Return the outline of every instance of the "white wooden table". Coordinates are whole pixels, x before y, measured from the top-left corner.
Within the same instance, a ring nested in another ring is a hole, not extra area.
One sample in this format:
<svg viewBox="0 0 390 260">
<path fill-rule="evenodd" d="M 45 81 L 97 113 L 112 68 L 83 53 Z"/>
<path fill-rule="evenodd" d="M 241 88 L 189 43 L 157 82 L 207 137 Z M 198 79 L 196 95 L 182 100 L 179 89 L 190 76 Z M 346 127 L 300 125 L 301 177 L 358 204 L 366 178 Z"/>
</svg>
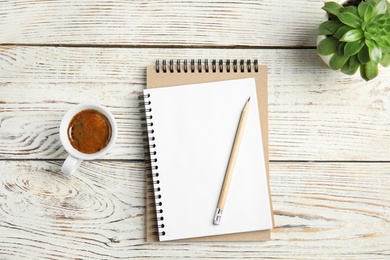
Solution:
<svg viewBox="0 0 390 260">
<path fill-rule="evenodd" d="M 0 259 L 115 259 L 138 258 L 295 258 L 340 258 L 389 259 L 390 252 L 390 70 L 381 70 L 379 77 L 371 82 L 365 82 L 357 76 L 345 76 L 326 68 L 315 52 L 316 29 L 324 14 L 321 0 L 216 1 L 201 0 L 193 1 L 109 1 L 99 0 L 77 1 L 0 1 Z M 143 153 L 143 137 L 140 126 L 137 96 L 145 86 L 145 67 L 154 63 L 156 59 L 192 59 L 202 59 L 258 59 L 260 64 L 267 65 L 269 74 L 269 113 L 270 179 L 276 226 L 272 233 L 272 240 L 265 242 L 216 243 L 149 243 L 145 241 L 145 183 Z M 81 169 L 69 178 L 61 174 L 60 169 L 66 154 L 59 141 L 58 128 L 63 114 L 74 105 L 84 101 L 93 101 L 108 107 L 118 120 L 119 134 L 116 147 L 101 160 L 83 163 Z"/>
</svg>

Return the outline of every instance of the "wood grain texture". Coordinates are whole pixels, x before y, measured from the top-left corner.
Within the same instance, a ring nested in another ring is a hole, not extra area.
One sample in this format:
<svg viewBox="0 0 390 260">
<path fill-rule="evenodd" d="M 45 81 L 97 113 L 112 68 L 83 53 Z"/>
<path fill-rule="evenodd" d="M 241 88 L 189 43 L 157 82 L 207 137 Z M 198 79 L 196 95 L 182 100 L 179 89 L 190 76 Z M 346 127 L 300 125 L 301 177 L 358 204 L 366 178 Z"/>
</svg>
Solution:
<svg viewBox="0 0 390 260">
<path fill-rule="evenodd" d="M 149 243 L 145 241 L 145 188 L 144 164 L 131 162 L 109 161 L 85 162 L 79 171 L 69 178 L 59 173 L 62 161 L 0 161 L 0 240 L 0 259 L 105 259 L 152 258 L 254 258 L 292 258 L 296 259 L 313 258 L 319 259 L 346 258 L 384 259 L 390 256 L 389 244 L 390 240 L 390 205 L 389 178 L 390 164 L 378 163 L 271 163 L 270 168 L 272 198 L 274 206 L 276 227 L 272 233 L 272 240 L 267 242 L 223 243 Z"/>
<path fill-rule="evenodd" d="M 53 258 L 84 259 L 109 258 L 117 255 L 126 256 L 121 248 L 134 244 L 133 239 L 140 241 L 144 235 L 143 229 L 144 199 L 144 175 L 143 166 L 138 164 L 110 163 L 103 162 L 97 163 L 85 163 L 77 174 L 70 177 L 63 176 L 60 172 L 61 162 L 46 161 L 42 162 L 1 162 L 1 212 L 1 241 L 0 257 L 5 256 L 33 259 Z"/>
<path fill-rule="evenodd" d="M 211 58 L 220 57 L 224 59 L 245 58 L 258 58 L 260 64 L 267 64 L 269 76 L 269 118 L 270 160 L 375 161 L 388 161 L 390 156 L 390 125 L 386 122 L 390 122 L 390 89 L 388 85 L 390 74 L 383 69 L 379 77 L 370 83 L 362 80 L 357 76 L 344 76 L 325 67 L 314 50 L 257 50 L 237 49 L 233 50 L 213 49 L 152 49 L 32 47 L 1 47 L 0 52 L 0 112 L 0 158 L 41 159 L 64 158 L 65 154 L 59 142 L 57 129 L 64 112 L 78 102 L 93 101 L 107 106 L 118 120 L 119 134 L 116 147 L 104 158 L 111 159 L 142 159 L 143 138 L 138 105 L 138 95 L 145 85 L 145 67 L 154 63 L 155 59 L 170 59 Z"/>
<path fill-rule="evenodd" d="M 70 0 L 48 1 L 1 1 L 0 9 L 0 259 L 115 259 L 144 258 L 264 259 L 390 259 L 390 175 L 390 126 L 390 94 L 388 70 L 382 70 L 376 80 L 366 83 L 357 76 L 345 76 L 327 69 L 314 50 L 317 27 L 325 13 L 320 9 L 324 1 L 307 0 L 211 1 L 138 1 Z M 270 179 L 276 227 L 272 233 L 272 240 L 261 243 L 146 243 L 145 238 L 145 188 L 144 137 L 138 105 L 138 95 L 145 86 L 146 66 L 153 64 L 156 59 L 192 59 L 258 59 L 260 64 L 268 65 L 269 97 Z M 74 105 L 86 101 L 93 101 L 108 107 L 117 119 L 119 130 L 117 145 L 103 160 L 83 163 L 79 171 L 71 176 L 61 175 L 60 168 L 66 153 L 59 142 L 58 127 L 63 114 Z"/>
<path fill-rule="evenodd" d="M 0 7 L 0 44 L 66 44 L 89 45 L 123 45 L 198 46 L 315 46 L 315 35 L 318 24 L 324 16 L 324 12 L 319 8 L 323 5 L 321 1 L 307 0 L 291 1 L 263 0 L 258 1 L 216 0 L 180 1 L 176 0 L 164 1 L 118 1 L 90 0 L 81 2 L 72 0 L 50 1 L 33 1 L 3 1 Z"/>
</svg>

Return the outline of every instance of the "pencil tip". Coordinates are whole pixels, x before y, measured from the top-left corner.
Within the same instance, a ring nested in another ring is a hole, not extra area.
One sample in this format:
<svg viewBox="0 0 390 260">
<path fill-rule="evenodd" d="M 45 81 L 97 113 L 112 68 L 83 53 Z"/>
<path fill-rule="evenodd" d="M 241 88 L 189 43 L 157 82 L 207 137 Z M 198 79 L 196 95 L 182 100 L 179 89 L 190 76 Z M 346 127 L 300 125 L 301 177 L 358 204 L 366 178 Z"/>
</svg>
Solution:
<svg viewBox="0 0 390 260">
<path fill-rule="evenodd" d="M 248 102 L 249 102 L 251 97 L 249 97 L 247 101 Z"/>
</svg>

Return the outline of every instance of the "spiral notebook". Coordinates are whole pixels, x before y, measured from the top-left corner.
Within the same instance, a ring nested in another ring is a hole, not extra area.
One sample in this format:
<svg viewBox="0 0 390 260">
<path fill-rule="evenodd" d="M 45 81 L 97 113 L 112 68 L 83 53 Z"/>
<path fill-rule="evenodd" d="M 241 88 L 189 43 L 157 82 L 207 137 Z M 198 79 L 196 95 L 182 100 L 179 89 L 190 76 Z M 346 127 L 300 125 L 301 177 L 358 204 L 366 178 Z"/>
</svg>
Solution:
<svg viewBox="0 0 390 260">
<path fill-rule="evenodd" d="M 265 66 L 259 66 L 257 62 L 213 61 L 209 65 L 207 60 L 196 63 L 192 60 L 188 63 L 179 61 L 159 64 L 147 68 L 147 88 L 144 92 L 151 162 L 151 170 L 147 175 L 147 241 L 258 241 L 270 239 L 270 231 L 273 226 L 273 218 L 268 179 L 268 127 L 267 104 L 267 75 Z M 237 125 L 237 117 L 241 113 L 242 104 L 251 96 L 252 109 L 248 120 L 249 126 L 240 151 L 241 156 L 236 166 L 223 217 L 222 225 L 216 226 L 212 224 L 213 217 Z"/>
</svg>

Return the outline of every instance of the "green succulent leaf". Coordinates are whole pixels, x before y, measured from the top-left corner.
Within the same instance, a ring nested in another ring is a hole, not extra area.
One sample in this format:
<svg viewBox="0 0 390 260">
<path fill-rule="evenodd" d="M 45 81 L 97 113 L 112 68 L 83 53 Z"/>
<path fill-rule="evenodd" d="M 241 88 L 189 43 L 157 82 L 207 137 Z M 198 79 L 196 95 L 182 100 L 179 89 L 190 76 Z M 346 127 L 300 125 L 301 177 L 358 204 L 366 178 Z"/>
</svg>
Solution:
<svg viewBox="0 0 390 260">
<path fill-rule="evenodd" d="M 344 48 L 344 55 L 348 56 L 352 56 L 358 53 L 362 48 L 365 44 L 363 40 L 357 40 L 359 41 L 350 42 L 346 43 L 346 44 Z"/>
<path fill-rule="evenodd" d="M 382 26 L 379 22 L 375 21 L 369 21 L 371 22 L 367 22 L 365 29 L 368 32 L 375 35 L 376 34 L 380 31 L 379 27 Z"/>
<path fill-rule="evenodd" d="M 358 10 L 356 6 L 354 6 L 350 5 L 352 6 L 347 6 L 340 10 L 342 11 L 339 12 L 346 13 L 351 13 L 357 16 L 359 16 Z"/>
<path fill-rule="evenodd" d="M 364 32 L 364 38 L 367 40 L 372 40 L 372 36 L 369 32 L 365 31 L 367 32 Z"/>
<path fill-rule="evenodd" d="M 325 3 L 323 8 L 329 16 L 329 20 L 321 24 L 317 30 L 318 35 L 324 35 L 329 36 L 318 44 L 317 53 L 324 55 L 332 55 L 329 64 L 330 68 L 336 70 L 340 69 L 343 73 L 350 75 L 356 73 L 360 67 L 360 73 L 362 78 L 368 81 L 374 78 L 378 75 L 378 65 L 380 64 L 385 67 L 390 66 L 390 0 L 363 0 L 356 6 L 351 5 L 344 7 L 337 3 L 333 2 L 329 2 Z"/>
<path fill-rule="evenodd" d="M 322 8 L 324 10 L 329 14 L 331 14 L 337 16 L 343 7 L 339 4 L 335 2 L 326 2 Z"/>
<path fill-rule="evenodd" d="M 331 58 L 329 62 L 329 67 L 334 70 L 337 70 L 344 66 L 344 64 L 348 61 L 349 57 L 344 55 L 338 55 L 336 52 Z"/>
<path fill-rule="evenodd" d="M 375 41 L 376 41 L 378 45 L 380 45 L 382 49 L 389 48 L 390 48 L 390 40 L 389 40 L 385 37 L 375 37 Z"/>
<path fill-rule="evenodd" d="M 367 22 L 371 20 L 373 16 L 374 11 L 374 7 L 371 5 L 369 5 L 366 10 L 364 16 L 364 21 Z"/>
<path fill-rule="evenodd" d="M 335 53 L 338 49 L 339 44 L 339 40 L 337 38 L 333 37 L 326 37 L 326 38 L 320 41 L 317 48 L 317 52 L 322 55 L 329 55 Z"/>
<path fill-rule="evenodd" d="M 384 67 L 386 67 L 390 65 L 390 52 L 383 54 L 382 61 L 379 63 Z"/>
<path fill-rule="evenodd" d="M 355 74 L 358 69 L 360 65 L 359 61 L 356 55 L 353 56 L 349 58 L 349 59 L 344 65 L 341 69 L 341 73 L 342 72 L 348 75 L 352 75 Z"/>
<path fill-rule="evenodd" d="M 350 13 L 339 13 L 338 16 L 339 20 L 345 24 L 351 27 L 355 28 L 359 28 L 361 25 L 363 21 L 361 18 L 354 14 Z"/>
<path fill-rule="evenodd" d="M 346 43 L 347 42 L 340 42 L 340 44 L 336 53 L 340 56 L 344 56 L 344 51 Z"/>
<path fill-rule="evenodd" d="M 335 20 L 329 20 L 320 24 L 320 25 L 317 32 L 318 35 L 332 35 L 336 33 L 343 24 L 339 21 Z"/>
<path fill-rule="evenodd" d="M 372 5 L 376 5 L 380 0 L 365 0 L 365 2 Z"/>
<path fill-rule="evenodd" d="M 365 43 L 368 47 L 369 48 L 374 48 L 375 46 L 374 40 L 373 42 L 371 39 L 365 39 Z"/>
<path fill-rule="evenodd" d="M 360 65 L 360 62 L 357 56 L 358 55 L 353 55 L 355 56 L 350 57 L 349 61 L 347 62 L 349 62 L 349 66 L 350 70 L 355 70 L 355 72 L 356 72 Z"/>
<path fill-rule="evenodd" d="M 365 0 L 365 2 L 371 5 L 375 5 L 381 0 Z"/>
<path fill-rule="evenodd" d="M 371 80 L 375 78 L 378 74 L 378 66 L 375 62 L 371 61 L 361 67 L 364 67 L 365 75 L 368 80 Z"/>
<path fill-rule="evenodd" d="M 360 75 L 365 81 L 369 81 L 369 79 L 366 74 L 365 65 L 361 65 L 360 68 Z"/>
<path fill-rule="evenodd" d="M 366 40 L 365 43 L 368 46 L 369 54 L 370 59 L 377 64 L 380 63 L 380 62 L 382 58 L 382 50 L 374 41 L 370 40 Z"/>
<path fill-rule="evenodd" d="M 334 35 L 334 37 L 339 38 L 337 39 L 341 39 L 344 35 L 347 32 L 351 30 L 353 30 L 353 28 L 349 26 L 343 25 L 345 26 L 342 26 L 338 29 Z"/>
<path fill-rule="evenodd" d="M 351 42 L 359 40 L 363 38 L 364 38 L 364 32 L 360 29 L 352 29 L 354 30 L 347 31 L 340 40 L 341 41 L 347 42 Z"/>
<path fill-rule="evenodd" d="M 382 0 L 375 6 L 374 11 L 374 16 L 381 14 L 387 13 L 386 12 L 387 8 L 387 4 L 386 0 Z"/>
<path fill-rule="evenodd" d="M 358 7 L 358 12 L 360 17 L 363 18 L 364 18 L 364 16 L 368 6 L 369 6 L 369 4 L 365 2 L 361 2 Z"/>
<path fill-rule="evenodd" d="M 358 58 L 361 64 L 365 64 L 369 62 L 370 60 L 369 51 L 367 46 L 365 45 L 364 45 L 360 52 L 358 54 Z"/>
</svg>

